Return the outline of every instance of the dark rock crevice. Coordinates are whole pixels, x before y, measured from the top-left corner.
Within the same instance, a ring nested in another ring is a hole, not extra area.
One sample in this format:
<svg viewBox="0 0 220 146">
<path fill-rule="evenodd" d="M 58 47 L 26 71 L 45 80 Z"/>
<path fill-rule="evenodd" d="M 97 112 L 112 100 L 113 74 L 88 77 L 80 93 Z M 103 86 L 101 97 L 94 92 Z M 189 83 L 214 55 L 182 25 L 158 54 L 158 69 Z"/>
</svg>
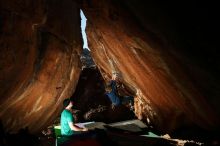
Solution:
<svg viewBox="0 0 220 146">
<path fill-rule="evenodd" d="M 108 98 L 105 94 L 105 81 L 97 68 L 85 68 L 82 71 L 75 91 L 71 98 L 74 102 L 74 107 L 72 108 L 79 110 L 77 119 L 81 122 L 84 121 L 98 121 L 108 123 L 119 121 L 126 120 L 133 118 L 135 118 L 134 113 L 129 110 L 129 108 L 122 106 L 112 109 L 110 100 Z"/>
</svg>

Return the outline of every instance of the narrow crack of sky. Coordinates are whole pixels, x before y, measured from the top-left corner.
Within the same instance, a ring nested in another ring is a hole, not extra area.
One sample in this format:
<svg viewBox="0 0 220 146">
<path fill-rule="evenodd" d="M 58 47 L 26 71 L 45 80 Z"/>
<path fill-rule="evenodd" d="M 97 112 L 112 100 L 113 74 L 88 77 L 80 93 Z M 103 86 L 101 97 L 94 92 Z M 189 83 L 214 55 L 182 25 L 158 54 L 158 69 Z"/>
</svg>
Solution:
<svg viewBox="0 0 220 146">
<path fill-rule="evenodd" d="M 81 29 L 83 40 L 83 46 L 84 50 L 86 47 L 89 51 L 90 50 L 88 46 L 87 40 L 87 36 L 85 31 L 86 25 L 86 20 L 87 20 L 82 10 L 80 10 L 81 22 Z"/>
</svg>

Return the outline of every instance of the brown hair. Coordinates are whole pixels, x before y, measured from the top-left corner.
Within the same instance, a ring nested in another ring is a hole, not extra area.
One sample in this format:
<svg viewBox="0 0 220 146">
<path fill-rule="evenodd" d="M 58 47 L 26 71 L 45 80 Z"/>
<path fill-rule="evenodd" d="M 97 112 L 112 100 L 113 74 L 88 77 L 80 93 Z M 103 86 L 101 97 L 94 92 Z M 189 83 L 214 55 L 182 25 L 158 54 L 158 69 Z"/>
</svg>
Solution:
<svg viewBox="0 0 220 146">
<path fill-rule="evenodd" d="M 106 93 L 107 92 L 111 92 L 112 90 L 112 89 L 111 85 L 107 85 L 105 88 Z"/>
</svg>

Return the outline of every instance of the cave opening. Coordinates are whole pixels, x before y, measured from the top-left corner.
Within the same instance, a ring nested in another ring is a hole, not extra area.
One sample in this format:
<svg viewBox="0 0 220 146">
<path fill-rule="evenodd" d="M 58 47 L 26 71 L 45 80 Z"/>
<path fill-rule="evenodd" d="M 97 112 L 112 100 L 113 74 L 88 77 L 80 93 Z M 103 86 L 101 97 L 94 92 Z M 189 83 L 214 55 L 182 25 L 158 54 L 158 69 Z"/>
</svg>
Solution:
<svg viewBox="0 0 220 146">
<path fill-rule="evenodd" d="M 84 13 L 83 13 L 82 9 L 80 9 L 80 13 L 81 23 L 81 30 L 83 42 L 83 49 L 87 49 L 90 50 L 88 46 L 87 38 L 86 31 L 86 24 L 87 18 L 86 18 Z"/>
<path fill-rule="evenodd" d="M 83 48 L 80 58 L 82 65 L 82 72 L 84 68 L 95 68 L 96 66 L 90 53 L 90 48 L 89 50 L 88 44 L 86 32 L 86 22 L 87 20 L 82 10 L 80 10 L 81 24 L 81 31 L 83 46 Z"/>
</svg>

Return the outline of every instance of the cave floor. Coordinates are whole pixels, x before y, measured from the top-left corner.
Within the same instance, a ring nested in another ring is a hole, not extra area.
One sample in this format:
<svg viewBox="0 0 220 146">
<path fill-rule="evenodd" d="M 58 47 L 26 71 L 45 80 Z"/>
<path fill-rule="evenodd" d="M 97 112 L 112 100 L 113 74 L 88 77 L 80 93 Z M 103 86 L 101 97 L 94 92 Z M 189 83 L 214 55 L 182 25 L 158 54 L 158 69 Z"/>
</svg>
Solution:
<svg viewBox="0 0 220 146">
<path fill-rule="evenodd" d="M 61 137 L 55 132 L 56 136 L 42 137 L 40 138 L 40 142 L 42 146 L 50 145 L 69 146 L 75 146 L 79 145 L 81 146 L 85 145 L 96 146 L 106 146 L 110 145 L 121 146 L 133 146 L 133 145 L 137 146 L 150 145 L 148 146 L 159 145 L 168 145 L 172 146 L 176 145 L 179 146 L 187 144 L 190 145 L 203 145 L 203 143 L 188 140 L 174 139 L 170 138 L 169 134 L 164 135 L 160 135 L 156 134 L 148 129 L 147 125 L 146 125 L 142 122 L 140 120 L 134 119 L 133 120 L 129 120 L 107 124 L 106 124 L 102 122 L 97 122 L 79 123 L 76 125 L 87 127 L 90 131 L 79 135 L 75 135 L 72 137 Z"/>
</svg>

